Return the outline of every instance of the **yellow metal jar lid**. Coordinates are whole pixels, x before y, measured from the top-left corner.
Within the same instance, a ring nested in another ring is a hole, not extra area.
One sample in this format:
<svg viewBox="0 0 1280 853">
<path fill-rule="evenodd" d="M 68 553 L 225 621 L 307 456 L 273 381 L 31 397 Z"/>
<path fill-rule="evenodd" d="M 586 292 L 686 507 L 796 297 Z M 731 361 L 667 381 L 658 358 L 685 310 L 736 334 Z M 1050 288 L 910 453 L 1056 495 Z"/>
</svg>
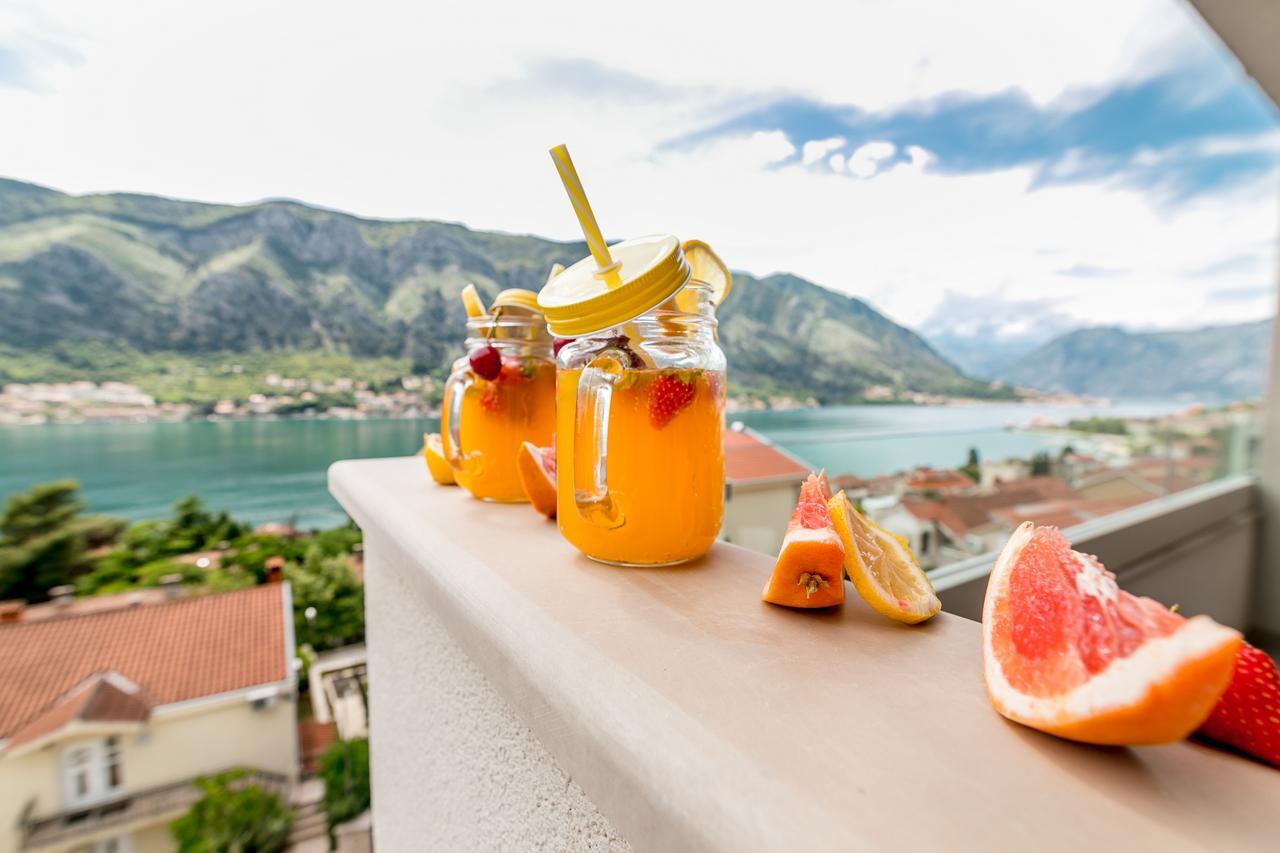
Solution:
<svg viewBox="0 0 1280 853">
<path fill-rule="evenodd" d="M 537 293 L 526 289 L 513 288 L 501 291 L 494 299 L 490 311 L 496 308 L 517 308 L 526 309 L 532 312 L 541 313 L 537 300 Z"/>
<path fill-rule="evenodd" d="M 538 293 L 537 303 L 547 320 L 552 333 L 560 337 L 578 337 L 625 323 L 659 305 L 681 289 L 689 280 L 691 272 L 677 238 L 670 235 L 655 235 L 623 241 L 609 248 L 615 263 L 616 276 L 599 270 L 593 257 L 588 256 L 557 275 Z"/>
</svg>

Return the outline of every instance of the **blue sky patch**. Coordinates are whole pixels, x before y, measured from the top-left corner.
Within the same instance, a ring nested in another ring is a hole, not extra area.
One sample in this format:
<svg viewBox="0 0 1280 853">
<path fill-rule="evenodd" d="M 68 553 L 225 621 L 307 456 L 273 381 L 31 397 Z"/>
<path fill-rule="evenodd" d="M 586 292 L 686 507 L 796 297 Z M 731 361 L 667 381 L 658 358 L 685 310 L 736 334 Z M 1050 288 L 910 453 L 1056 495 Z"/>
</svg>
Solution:
<svg viewBox="0 0 1280 853">
<path fill-rule="evenodd" d="M 851 105 L 836 105 L 787 96 L 749 109 L 695 133 L 664 143 L 663 149 L 684 149 L 720 137 L 781 129 L 798 150 L 793 157 L 774 166 L 798 164 L 805 142 L 841 137 L 847 141 L 809 168 L 835 171 L 825 161 L 832 153 L 846 157 L 868 141 L 883 140 L 896 144 L 897 153 L 880 167 L 906 160 L 905 147 L 919 146 L 937 155 L 928 168 L 939 173 L 973 173 L 1029 166 L 1038 168 L 1034 186 L 1114 179 L 1178 200 L 1268 174 L 1280 166 L 1280 115 L 1227 57 L 1211 51 L 1169 73 L 1083 98 L 1066 98 L 1061 102 L 1078 106 L 1038 105 L 1018 89 L 987 95 L 955 93 L 881 112 L 868 112 Z M 1222 145 L 1221 140 L 1244 140 L 1244 144 Z"/>
</svg>

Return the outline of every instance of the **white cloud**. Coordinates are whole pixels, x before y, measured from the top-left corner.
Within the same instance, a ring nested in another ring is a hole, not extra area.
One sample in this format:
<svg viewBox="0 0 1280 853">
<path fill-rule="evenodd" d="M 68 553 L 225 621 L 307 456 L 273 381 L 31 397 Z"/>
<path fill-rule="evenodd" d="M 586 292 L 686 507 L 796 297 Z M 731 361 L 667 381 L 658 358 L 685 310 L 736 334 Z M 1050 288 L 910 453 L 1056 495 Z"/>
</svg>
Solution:
<svg viewBox="0 0 1280 853">
<path fill-rule="evenodd" d="M 844 171 L 846 158 L 841 154 L 832 154 L 828 161 L 829 167 L 835 172 L 839 173 Z"/>
<path fill-rule="evenodd" d="M 637 187 L 681 186 L 694 198 L 720 195 L 714 221 L 689 208 L 676 218 L 678 233 L 704 237 L 734 266 L 763 273 L 779 269 L 794 270 L 830 287 L 863 296 L 901 323 L 916 327 L 931 315 L 949 290 L 1002 302 L 1055 304 L 1055 324 L 1063 314 L 1080 324 L 1117 323 L 1139 327 L 1192 325 L 1254 318 L 1273 307 L 1265 290 L 1252 300 L 1216 300 L 1214 290 L 1260 284 L 1255 265 L 1238 264 L 1211 275 L 1188 275 L 1211 258 L 1261 257 L 1273 265 L 1277 217 L 1273 200 L 1280 173 L 1230 192 L 1197 197 L 1174 208 L 1158 205 L 1139 188 L 1104 184 L 1053 185 L 1031 191 L 1036 175 L 1031 167 L 956 176 L 904 167 L 883 171 L 872 181 L 843 181 L 795 165 L 725 180 L 714 165 L 727 156 L 721 149 L 668 155 L 626 179 Z M 1107 271 L 1106 278 L 1062 274 L 1071 266 Z M 1018 324 L 1036 325 L 1038 317 L 1004 318 L 1010 335 Z M 765 211 L 780 211 L 778 220 L 759 221 Z"/>
<path fill-rule="evenodd" d="M 750 160 L 755 160 L 760 165 L 769 165 L 789 158 L 795 154 L 796 149 L 783 131 L 758 131 L 750 136 L 751 150 Z"/>
<path fill-rule="evenodd" d="M 832 137 L 825 139 L 808 141 L 804 143 L 802 151 L 802 160 L 805 165 L 810 165 L 821 160 L 829 153 L 846 145 L 846 139 L 842 137 Z"/>
<path fill-rule="evenodd" d="M 880 161 L 890 158 L 896 153 L 897 149 L 894 143 L 886 141 L 872 141 L 864 144 L 855 150 L 850 156 L 848 162 L 848 168 L 851 173 L 859 177 L 868 178 L 876 174 L 879 168 Z"/>
<path fill-rule="evenodd" d="M 936 156 L 931 152 L 921 146 L 913 145 L 907 145 L 904 150 L 909 158 L 909 167 L 917 171 L 921 171 L 929 165 L 937 160 Z"/>
<path fill-rule="evenodd" d="M 1175 0 L 1088 0 L 1050 5 L 1013 0 L 950 4 L 923 1 L 792 4 L 787 16 L 724 16 L 722 3 L 653 0 L 644 16 L 582 0 L 558 4 L 314 2 L 49 0 L 0 18 L 0 43 L 34 27 L 54 43 L 71 45 L 83 61 L 44 69 L 41 92 L 0 87 L 0 172 L 74 191 L 129 190 L 234 203 L 281 195 L 372 216 L 441 218 L 483 228 L 575 239 L 578 228 L 546 152 L 554 143 L 568 142 L 602 225 L 611 238 L 660 231 L 707 239 L 734 267 L 760 273 L 785 269 L 868 299 L 903 323 L 918 324 L 953 289 L 981 298 L 1052 299 L 1078 321 L 1167 325 L 1257 315 L 1258 301 L 1210 299 L 1213 289 L 1257 285 L 1257 276 L 1240 267 L 1193 278 L 1184 273 L 1240 254 L 1274 260 L 1276 179 L 1162 208 L 1137 189 L 1093 183 L 1032 189 L 1030 168 L 951 176 L 928 168 L 935 155 L 915 145 L 903 149 L 908 161 L 887 167 L 875 148 L 844 161 L 845 170 L 872 170 L 875 180 L 853 181 L 791 163 L 800 142 L 779 129 L 721 139 L 682 151 L 662 151 L 661 142 L 698 132 L 781 93 L 874 111 L 953 92 L 994 93 L 1017 87 L 1038 103 L 1096 98 L 1095 88 L 1152 76 L 1174 66 L 1187 44 L 1207 39 Z M 565 55 L 616 70 L 613 82 L 652 81 L 650 90 L 610 93 L 607 79 L 595 87 L 538 86 L 528 69 Z M 1104 282 L 1058 274 L 1072 264 L 1124 271 Z M 836 147 L 801 151 L 802 161 L 840 166 Z"/>
</svg>

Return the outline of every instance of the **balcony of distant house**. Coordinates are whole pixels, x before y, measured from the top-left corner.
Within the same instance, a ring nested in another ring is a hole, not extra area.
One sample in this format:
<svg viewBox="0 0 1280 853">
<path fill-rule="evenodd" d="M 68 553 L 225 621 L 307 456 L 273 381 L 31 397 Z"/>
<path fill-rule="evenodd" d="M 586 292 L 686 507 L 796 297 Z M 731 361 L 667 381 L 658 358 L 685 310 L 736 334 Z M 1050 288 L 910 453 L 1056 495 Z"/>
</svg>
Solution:
<svg viewBox="0 0 1280 853">
<path fill-rule="evenodd" d="M 109 798 L 92 806 L 69 809 L 42 817 L 24 820 L 20 850 L 57 850 L 69 845 L 84 845 L 106 839 L 116 839 L 139 833 L 139 828 L 158 827 L 165 831 L 168 823 L 184 814 L 202 795 L 193 778 Z M 286 798 L 292 788 L 289 775 L 249 769 L 240 784 L 253 785 Z M 141 849 L 136 842 L 120 849 Z M 246 769 L 227 767 L 227 771 Z M 154 836 L 162 834 L 154 830 L 150 834 Z"/>
<path fill-rule="evenodd" d="M 252 588 L 183 598 L 176 586 L 77 600 L 60 591 L 50 603 L 29 606 L 8 602 L 0 611 L 0 850 L 164 851 L 173 848 L 167 825 L 199 798 L 194 779 L 234 768 L 249 770 L 247 781 L 288 795 L 298 772 L 292 601 L 288 583 L 278 582 Z"/>
</svg>

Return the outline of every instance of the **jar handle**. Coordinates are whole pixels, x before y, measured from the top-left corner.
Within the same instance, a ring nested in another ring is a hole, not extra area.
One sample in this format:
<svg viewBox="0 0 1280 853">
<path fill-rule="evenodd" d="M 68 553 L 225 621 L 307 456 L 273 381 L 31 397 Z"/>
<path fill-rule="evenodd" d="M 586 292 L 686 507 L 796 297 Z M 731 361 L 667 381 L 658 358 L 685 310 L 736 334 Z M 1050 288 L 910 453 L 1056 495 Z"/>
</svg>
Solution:
<svg viewBox="0 0 1280 853">
<path fill-rule="evenodd" d="M 445 384 L 444 394 L 448 424 L 442 437 L 446 459 L 456 472 L 478 473 L 480 454 L 474 453 L 464 456 L 461 446 L 461 430 L 462 408 L 465 395 L 474 382 L 470 371 L 464 369 L 452 373 Z"/>
<path fill-rule="evenodd" d="M 567 466 L 572 473 L 576 506 L 582 517 L 596 526 L 608 529 L 620 528 L 625 522 L 625 517 L 609 489 L 607 479 L 608 427 L 613 387 L 621 377 L 623 368 L 616 359 L 607 356 L 596 359 L 581 372 L 577 387 L 574 426 L 574 459 L 586 458 L 590 460 L 591 480 L 585 484 L 579 480 L 580 465 L 574 464 Z"/>
</svg>

